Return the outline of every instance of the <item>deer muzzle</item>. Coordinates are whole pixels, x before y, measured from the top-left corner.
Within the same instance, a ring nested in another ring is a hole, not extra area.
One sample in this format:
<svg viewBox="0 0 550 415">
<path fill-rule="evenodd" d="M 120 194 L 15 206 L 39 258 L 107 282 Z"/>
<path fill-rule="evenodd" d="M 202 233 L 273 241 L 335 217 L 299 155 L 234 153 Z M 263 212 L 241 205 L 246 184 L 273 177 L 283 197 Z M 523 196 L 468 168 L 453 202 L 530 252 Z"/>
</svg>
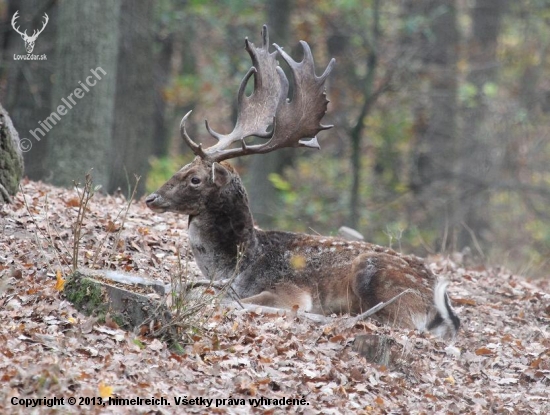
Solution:
<svg viewBox="0 0 550 415">
<path fill-rule="evenodd" d="M 157 193 L 152 193 L 152 194 L 148 196 L 145 200 L 145 202 L 148 207 L 149 208 L 155 212 L 160 213 L 167 211 L 169 207 L 169 203 L 162 196 Z"/>
</svg>

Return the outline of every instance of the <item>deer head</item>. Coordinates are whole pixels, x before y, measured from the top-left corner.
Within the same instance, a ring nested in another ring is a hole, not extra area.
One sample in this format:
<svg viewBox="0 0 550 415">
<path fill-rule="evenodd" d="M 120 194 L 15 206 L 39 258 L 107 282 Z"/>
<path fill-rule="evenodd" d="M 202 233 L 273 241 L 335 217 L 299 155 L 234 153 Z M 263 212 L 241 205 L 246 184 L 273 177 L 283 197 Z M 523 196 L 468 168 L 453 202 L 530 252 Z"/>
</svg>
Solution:
<svg viewBox="0 0 550 415">
<path fill-rule="evenodd" d="M 207 205 L 211 207 L 212 200 L 223 196 L 223 192 L 230 183 L 234 192 L 244 192 L 236 174 L 224 160 L 246 155 L 267 153 L 285 147 L 300 147 L 319 148 L 316 134 L 333 126 L 319 124 L 326 111 L 328 103 L 324 89 L 324 84 L 335 63 L 333 58 L 322 75 L 317 77 L 311 50 L 306 42 L 300 41 L 304 54 L 302 62 L 296 62 L 275 43 L 275 52 L 269 52 L 269 41 L 267 27 L 263 25 L 262 36 L 262 45 L 257 47 L 246 39 L 245 48 L 252 60 L 252 66 L 242 80 L 237 96 L 238 112 L 236 124 L 232 132 L 224 135 L 213 130 L 205 120 L 206 129 L 218 142 L 213 146 L 206 148 L 191 139 L 186 130 L 186 122 L 191 112 L 187 113 L 183 118 L 180 127 L 181 136 L 197 157 L 193 162 L 184 167 L 156 192 L 150 195 L 145 201 L 152 210 L 163 211 L 169 210 L 191 215 L 197 215 L 201 208 Z M 293 86 L 293 100 L 288 99 L 289 81 L 276 59 L 279 55 L 288 65 L 292 74 Z M 266 140 L 263 144 L 248 145 L 244 140 L 252 135 Z M 254 89 L 250 97 L 245 94 L 246 84 L 254 76 Z"/>
<path fill-rule="evenodd" d="M 27 31 L 23 32 L 19 31 L 19 26 L 16 27 L 16 21 L 19 17 L 18 15 L 19 11 L 17 11 L 13 16 L 11 23 L 14 30 L 19 34 L 20 34 L 25 43 L 25 47 L 28 54 L 32 53 L 34 48 L 36 39 L 42 32 L 45 28 L 49 20 L 48 14 L 44 13 L 44 20 L 42 28 L 39 30 L 34 30 L 32 36 L 27 36 Z"/>
</svg>

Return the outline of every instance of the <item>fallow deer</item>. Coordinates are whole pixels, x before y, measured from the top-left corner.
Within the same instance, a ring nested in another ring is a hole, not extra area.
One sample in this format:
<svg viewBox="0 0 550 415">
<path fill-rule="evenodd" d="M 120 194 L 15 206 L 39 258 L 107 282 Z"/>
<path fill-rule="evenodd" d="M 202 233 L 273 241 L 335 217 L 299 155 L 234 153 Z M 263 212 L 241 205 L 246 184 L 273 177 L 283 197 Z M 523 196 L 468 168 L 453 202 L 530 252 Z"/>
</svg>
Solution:
<svg viewBox="0 0 550 415">
<path fill-rule="evenodd" d="M 238 117 L 233 131 L 226 135 L 215 132 L 206 121 L 206 130 L 219 141 L 208 149 L 194 142 L 186 132 L 186 121 L 190 113 L 184 116 L 180 128 L 182 137 L 196 156 L 193 162 L 183 167 L 158 190 L 146 198 L 146 205 L 155 212 L 171 211 L 187 215 L 190 244 L 197 264 L 205 277 L 215 280 L 225 279 L 235 275 L 231 288 L 242 298 L 242 302 L 281 308 L 298 307 L 305 311 L 324 314 L 341 313 L 358 314 L 382 302 L 386 302 L 405 290 L 411 291 L 374 315 L 383 323 L 430 331 L 442 337 L 453 337 L 461 324 L 449 301 L 446 281 L 437 281 L 433 273 L 416 257 L 403 255 L 385 247 L 363 242 L 352 242 L 336 238 L 277 231 L 267 231 L 256 228 L 250 210 L 246 191 L 238 174 L 225 160 L 245 155 L 266 153 L 285 147 L 318 147 L 316 136 L 320 131 L 333 127 L 320 124 L 329 104 L 323 86 L 335 63 L 333 58 L 320 77 L 316 76 L 312 53 L 307 43 L 301 40 L 304 56 L 302 62 L 296 62 L 275 43 L 275 52 L 269 52 L 268 34 L 265 25 L 262 32 L 262 46 L 256 47 L 246 38 L 245 47 L 254 64 L 242 80 L 238 94 Z M 289 81 L 275 59 L 279 56 L 289 65 L 293 82 L 293 97 L 288 99 Z M 248 145 L 244 139 L 251 136 L 267 139 L 264 144 Z M 249 97 L 244 92 L 250 77 L 254 77 L 254 90 Z"/>
</svg>

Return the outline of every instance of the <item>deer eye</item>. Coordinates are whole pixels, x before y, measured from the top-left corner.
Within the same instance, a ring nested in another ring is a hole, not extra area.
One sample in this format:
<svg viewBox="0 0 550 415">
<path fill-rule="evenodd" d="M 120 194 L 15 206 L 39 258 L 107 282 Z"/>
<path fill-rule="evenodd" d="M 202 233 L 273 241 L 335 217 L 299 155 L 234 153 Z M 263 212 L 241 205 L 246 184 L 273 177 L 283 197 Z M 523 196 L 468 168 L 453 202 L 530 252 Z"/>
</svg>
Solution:
<svg viewBox="0 0 550 415">
<path fill-rule="evenodd" d="M 197 185 L 201 182 L 200 178 L 199 178 L 195 176 L 191 178 L 191 183 L 195 185 Z"/>
</svg>

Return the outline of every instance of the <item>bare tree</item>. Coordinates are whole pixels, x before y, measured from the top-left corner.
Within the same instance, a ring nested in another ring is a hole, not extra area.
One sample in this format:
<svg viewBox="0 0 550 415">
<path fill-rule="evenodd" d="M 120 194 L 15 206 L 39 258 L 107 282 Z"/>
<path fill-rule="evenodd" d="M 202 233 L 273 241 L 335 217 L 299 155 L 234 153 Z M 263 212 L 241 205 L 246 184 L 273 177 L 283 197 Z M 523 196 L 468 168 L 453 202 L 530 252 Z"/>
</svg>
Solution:
<svg viewBox="0 0 550 415">
<path fill-rule="evenodd" d="M 134 181 L 134 175 L 143 176 L 138 184 L 137 195 L 143 194 L 145 187 L 145 176 L 148 170 L 148 157 L 152 154 L 153 142 L 154 88 L 151 82 L 153 75 L 153 40 L 151 28 L 153 3 L 147 0 L 122 0 L 120 19 L 120 30 L 116 85 L 115 112 L 113 130 L 113 146 L 110 152 L 111 160 L 109 192 L 113 192 L 119 188 L 131 192 L 131 185 Z"/>
<path fill-rule="evenodd" d="M 349 225 L 354 228 L 357 227 L 359 219 L 360 197 L 359 188 L 361 180 L 361 146 L 363 135 L 365 119 L 369 113 L 374 103 L 382 90 L 375 91 L 375 81 L 378 69 L 378 55 L 380 32 L 380 14 L 381 0 L 374 0 L 372 12 L 372 32 L 370 36 L 370 47 L 366 57 L 367 63 L 367 73 L 361 83 L 363 95 L 361 108 L 354 125 L 347 131 L 351 141 L 351 152 L 352 182 L 350 196 L 350 214 Z"/>
<path fill-rule="evenodd" d="M 109 154 L 113 151 L 112 144 L 113 120 L 116 85 L 120 1 L 97 0 L 83 2 L 65 1 L 59 2 L 59 9 L 55 82 L 52 98 L 52 109 L 57 109 L 66 99 L 71 108 L 66 105 L 63 115 L 52 116 L 54 126 L 48 133 L 47 140 L 49 148 L 48 165 L 52 172 L 52 182 L 57 185 L 69 186 L 94 167 L 95 182 L 107 188 L 109 181 Z M 89 80 L 87 91 L 81 86 Z M 68 98 L 72 97 L 74 104 Z"/>
<path fill-rule="evenodd" d="M 487 240 L 491 225 L 489 211 L 490 199 L 489 188 L 498 168 L 492 159 L 491 150 L 496 138 L 485 123 L 488 114 L 487 95 L 495 87 L 499 64 L 496 56 L 502 16 L 506 6 L 506 0 L 476 0 L 471 12 L 473 27 L 473 31 L 468 50 L 470 71 L 467 77 L 468 85 L 474 93 L 467 101 L 463 113 L 464 126 L 460 146 L 462 147 L 459 183 L 460 205 L 456 210 L 456 221 L 458 226 L 457 241 L 457 249 L 473 244 L 472 237 L 481 240 Z"/>
<path fill-rule="evenodd" d="M 457 143 L 457 75 L 458 32 L 455 0 L 427 0 L 422 2 L 408 1 L 409 12 L 424 16 L 428 19 L 429 29 L 419 37 L 420 46 L 423 51 L 422 57 L 429 81 L 427 99 L 418 99 L 415 110 L 415 138 L 410 186 L 416 194 L 412 209 L 417 210 L 422 209 L 429 213 L 424 219 L 441 232 L 440 247 L 445 250 L 449 237 L 448 229 L 453 225 L 455 218 L 456 197 L 454 180 L 456 167 Z"/>
</svg>

